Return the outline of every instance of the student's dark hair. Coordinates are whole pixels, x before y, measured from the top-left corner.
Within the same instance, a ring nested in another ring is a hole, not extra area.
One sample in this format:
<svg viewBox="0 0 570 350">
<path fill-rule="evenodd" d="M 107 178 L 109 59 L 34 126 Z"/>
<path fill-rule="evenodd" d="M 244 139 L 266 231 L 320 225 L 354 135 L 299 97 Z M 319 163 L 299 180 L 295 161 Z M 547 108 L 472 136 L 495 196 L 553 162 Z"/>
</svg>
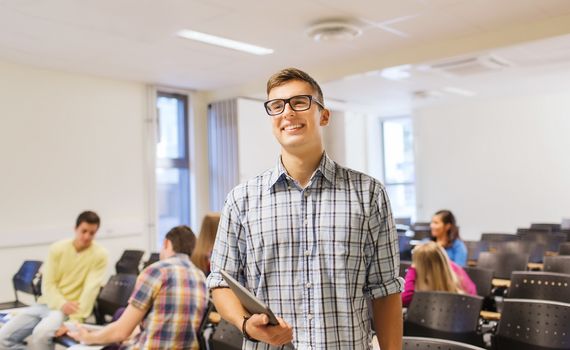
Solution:
<svg viewBox="0 0 570 350">
<path fill-rule="evenodd" d="M 190 257 L 194 249 L 196 242 L 196 238 L 192 230 L 188 226 L 184 225 L 180 225 L 173 228 L 166 234 L 165 238 L 171 242 L 174 252 L 188 255 Z"/>
<path fill-rule="evenodd" d="M 91 211 L 85 211 L 80 214 L 79 215 L 76 220 L 76 228 L 79 227 L 82 222 L 85 222 L 89 224 L 96 224 L 98 228 L 100 225 L 100 218 L 95 212 Z"/>
<path fill-rule="evenodd" d="M 450 210 L 438 210 L 434 215 L 440 216 L 443 223 L 446 224 L 450 224 L 450 228 L 446 233 L 447 239 L 447 243 L 445 248 L 451 247 L 455 240 L 459 238 L 459 229 L 457 225 L 455 217 Z"/>
<path fill-rule="evenodd" d="M 297 80 L 305 82 L 309 84 L 312 88 L 316 94 L 318 101 L 324 104 L 324 97 L 321 89 L 318 83 L 308 74 L 296 68 L 285 68 L 274 74 L 270 77 L 267 83 L 267 94 L 269 95 L 270 91 L 274 88 L 282 85 L 288 82 L 293 80 Z"/>
</svg>

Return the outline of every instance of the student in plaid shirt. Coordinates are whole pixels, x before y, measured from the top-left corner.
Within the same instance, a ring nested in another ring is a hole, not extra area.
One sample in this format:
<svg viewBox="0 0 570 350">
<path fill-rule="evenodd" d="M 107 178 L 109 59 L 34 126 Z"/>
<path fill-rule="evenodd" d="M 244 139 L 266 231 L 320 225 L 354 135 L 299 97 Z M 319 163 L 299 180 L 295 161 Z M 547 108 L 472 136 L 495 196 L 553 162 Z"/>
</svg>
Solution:
<svg viewBox="0 0 570 350">
<path fill-rule="evenodd" d="M 276 167 L 234 188 L 228 195 L 222 214 L 213 254 L 208 282 L 217 311 L 227 320 L 243 331 L 243 349 L 272 349 L 290 342 L 298 349 L 365 349 L 371 347 L 372 330 L 367 305 L 369 301 L 373 307 L 374 325 L 382 350 L 401 350 L 402 318 L 400 294 L 404 281 L 398 277 L 399 263 L 397 236 L 386 191 L 381 183 L 369 176 L 343 167 L 333 162 L 324 151 L 321 129 L 329 123 L 330 112 L 325 108 L 322 92 L 316 81 L 298 69 L 291 68 L 280 71 L 269 79 L 267 86 L 268 101 L 264 105 L 271 121 L 273 133 L 281 147 L 281 156 Z M 248 313 L 221 277 L 220 270 L 225 270 L 269 306 L 278 317 L 279 325 L 270 326 L 266 315 Z"/>
<path fill-rule="evenodd" d="M 103 344 L 121 342 L 128 338 L 139 324 L 142 331 L 120 345 L 120 349 L 198 349 L 197 332 L 208 303 L 208 298 L 205 283 L 205 277 L 202 271 L 192 264 L 189 258 L 195 245 L 196 238 L 188 226 L 178 226 L 170 230 L 166 235 L 161 253 L 161 260 L 147 267 L 138 277 L 136 285 L 127 308 L 118 320 L 97 331 L 89 332 L 79 326 L 79 332 L 70 332 L 71 336 L 85 344 Z"/>
</svg>

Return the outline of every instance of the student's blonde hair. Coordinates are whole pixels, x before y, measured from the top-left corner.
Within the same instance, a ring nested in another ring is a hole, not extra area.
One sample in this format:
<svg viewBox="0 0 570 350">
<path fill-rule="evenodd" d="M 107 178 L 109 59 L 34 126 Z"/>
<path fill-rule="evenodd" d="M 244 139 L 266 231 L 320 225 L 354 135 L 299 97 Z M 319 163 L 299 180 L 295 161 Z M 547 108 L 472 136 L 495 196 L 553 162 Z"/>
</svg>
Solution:
<svg viewBox="0 0 570 350">
<path fill-rule="evenodd" d="M 463 289 L 460 286 L 459 280 L 451 268 L 449 259 L 444 249 L 434 242 L 427 242 L 416 247 L 413 251 L 412 260 L 417 273 L 415 285 L 415 290 L 422 291 L 438 291 L 464 293 Z"/>
<path fill-rule="evenodd" d="M 202 222 L 199 235 L 197 239 L 196 246 L 190 260 L 207 275 L 209 272 L 209 268 L 210 256 L 214 245 L 221 214 L 217 213 L 208 213 L 204 218 Z"/>
</svg>

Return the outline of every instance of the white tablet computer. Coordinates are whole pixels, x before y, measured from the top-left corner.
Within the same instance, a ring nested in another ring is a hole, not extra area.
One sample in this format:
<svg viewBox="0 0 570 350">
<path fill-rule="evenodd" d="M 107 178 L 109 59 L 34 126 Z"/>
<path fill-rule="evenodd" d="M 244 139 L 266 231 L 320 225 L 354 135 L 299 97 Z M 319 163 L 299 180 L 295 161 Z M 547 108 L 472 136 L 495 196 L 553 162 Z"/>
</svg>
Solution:
<svg viewBox="0 0 570 350">
<path fill-rule="evenodd" d="M 232 277 L 224 270 L 220 270 L 220 273 L 231 289 L 236 295 L 246 310 L 252 314 L 266 314 L 269 318 L 269 324 L 274 325 L 278 325 L 279 323 L 277 319 L 273 313 L 268 306 L 261 301 L 248 290 Z"/>
</svg>

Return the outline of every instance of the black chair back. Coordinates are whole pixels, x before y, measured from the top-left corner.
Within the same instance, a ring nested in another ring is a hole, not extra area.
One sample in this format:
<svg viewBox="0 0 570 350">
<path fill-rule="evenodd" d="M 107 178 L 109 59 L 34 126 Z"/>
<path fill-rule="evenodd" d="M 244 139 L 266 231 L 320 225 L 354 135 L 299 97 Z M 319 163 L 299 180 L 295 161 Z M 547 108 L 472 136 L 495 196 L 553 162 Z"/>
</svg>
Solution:
<svg viewBox="0 0 570 350">
<path fill-rule="evenodd" d="M 491 293 L 492 288 L 493 270 L 477 267 L 465 267 L 463 268 L 468 275 L 476 286 L 477 290 L 477 295 L 484 297 L 489 296 Z"/>
<path fill-rule="evenodd" d="M 403 350 L 421 350 L 425 349 L 444 350 L 486 350 L 483 348 L 464 343 L 449 340 L 433 338 L 417 337 L 409 337 L 405 336 L 407 337 L 403 337 Z"/>
<path fill-rule="evenodd" d="M 160 260 L 160 254 L 158 253 L 151 253 L 148 260 L 144 263 L 143 268 L 145 268 L 154 263 Z"/>
<path fill-rule="evenodd" d="M 118 274 L 112 276 L 100 292 L 96 300 L 95 312 L 94 312 L 97 324 L 102 324 L 106 323 L 105 316 L 112 316 L 119 308 L 126 307 L 135 286 L 137 276 L 132 274 Z"/>
<path fill-rule="evenodd" d="M 139 271 L 139 266 L 142 258 L 144 254 L 144 251 L 136 250 L 125 250 L 119 260 L 115 265 L 117 274 L 133 274 L 138 275 Z"/>
<path fill-rule="evenodd" d="M 232 324 L 223 319 L 222 319 L 216 327 L 214 332 L 210 340 L 210 344 L 212 349 L 219 350 L 242 350 L 243 337 L 241 331 Z"/>
<path fill-rule="evenodd" d="M 525 254 L 529 256 L 529 262 L 538 263 L 542 262 L 545 254 L 546 249 L 546 245 L 543 243 L 531 241 L 521 240 L 516 241 L 498 242 L 493 242 L 492 246 L 494 251 L 500 253 L 521 254 Z"/>
<path fill-rule="evenodd" d="M 570 303 L 570 275 L 557 273 L 543 272 L 527 272 L 517 271 L 512 273 L 511 280 L 511 284 L 508 289 L 507 298 L 525 299 L 546 300 Z"/>
<path fill-rule="evenodd" d="M 406 275 L 407 271 L 412 264 L 412 262 L 410 261 L 401 260 L 400 262 L 399 275 L 399 276 L 403 278 Z"/>
<path fill-rule="evenodd" d="M 559 273 L 570 274 L 570 256 L 546 256 L 544 259 L 544 272 L 555 272 Z"/>
<path fill-rule="evenodd" d="M 399 233 L 398 238 L 399 247 L 400 259 L 403 260 L 411 260 L 411 256 L 412 246 L 410 245 L 411 237 L 404 235 L 400 235 Z"/>
<path fill-rule="evenodd" d="M 494 278 L 509 279 L 513 271 L 526 271 L 529 258 L 528 254 L 498 253 L 482 252 L 479 257 L 477 264 L 478 267 L 492 270 Z"/>
<path fill-rule="evenodd" d="M 453 293 L 441 292 L 422 292 L 415 292 L 410 305 L 407 311 L 407 315 L 404 324 L 404 335 L 409 336 L 414 336 L 447 339 L 466 343 L 479 346 L 483 346 L 482 337 L 477 332 L 478 321 L 483 302 L 483 297 Z"/>
<path fill-rule="evenodd" d="M 508 349 L 524 350 L 569 349 L 570 345 L 570 333 L 568 323 L 570 319 L 570 304 L 541 300 L 515 299 L 505 299 L 498 328 L 495 336 L 493 339 L 493 349 L 501 350 Z"/>
<path fill-rule="evenodd" d="M 558 254 L 561 256 L 566 256 L 570 255 L 570 242 L 566 242 L 561 244 L 560 243 Z"/>
<path fill-rule="evenodd" d="M 546 246 L 545 249 L 552 252 L 558 252 L 560 244 L 566 242 L 567 238 L 567 235 L 563 233 L 537 232 L 527 232 L 523 233 L 518 233 L 522 240 L 535 242 L 543 244 Z"/>
<path fill-rule="evenodd" d="M 491 242 L 501 242 L 518 240 L 521 238 L 520 237 L 514 234 L 506 233 L 482 233 L 480 240 L 482 241 Z"/>
<path fill-rule="evenodd" d="M 465 244 L 467 248 L 468 254 L 468 261 L 477 261 L 481 252 L 490 250 L 489 249 L 489 242 L 487 241 L 464 241 Z"/>
<path fill-rule="evenodd" d="M 431 239 L 431 230 L 413 230 L 414 233 L 413 238 L 414 240 L 418 240 Z"/>
<path fill-rule="evenodd" d="M 561 229 L 561 224 L 559 223 L 532 223 L 530 227 L 530 230 L 542 230 L 552 232 L 559 232 Z"/>
</svg>

